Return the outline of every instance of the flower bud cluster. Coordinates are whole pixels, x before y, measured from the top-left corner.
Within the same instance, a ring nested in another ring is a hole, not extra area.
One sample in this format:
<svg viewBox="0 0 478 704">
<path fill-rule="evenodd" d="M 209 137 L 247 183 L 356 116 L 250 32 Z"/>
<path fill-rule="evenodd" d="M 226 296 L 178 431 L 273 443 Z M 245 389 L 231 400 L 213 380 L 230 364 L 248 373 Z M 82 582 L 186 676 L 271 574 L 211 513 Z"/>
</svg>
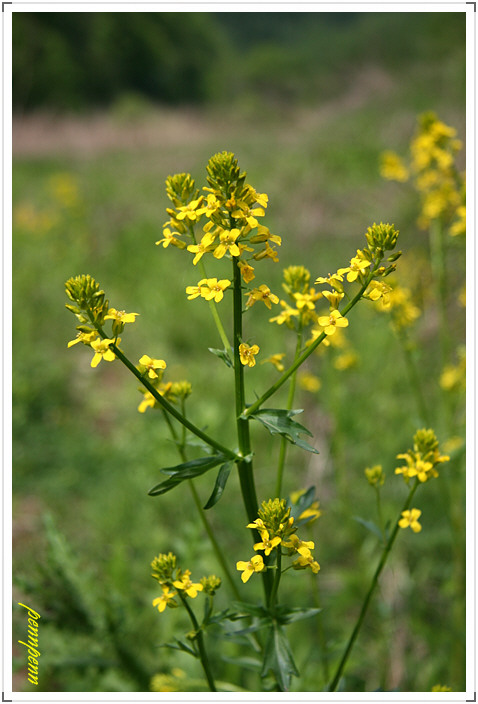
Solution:
<svg viewBox="0 0 478 704">
<path fill-rule="evenodd" d="M 203 592 L 211 596 L 213 596 L 221 584 L 221 579 L 213 575 L 204 577 L 198 582 L 191 581 L 191 574 L 190 570 L 183 570 L 178 566 L 176 557 L 171 551 L 167 554 L 160 554 L 152 560 L 151 566 L 153 570 L 152 577 L 158 581 L 162 590 L 162 595 L 153 600 L 153 606 L 157 607 L 160 612 L 164 611 L 166 606 L 173 608 L 179 605 L 174 597 L 179 595 L 183 599 L 186 597 L 195 598 L 199 592 Z"/>
<path fill-rule="evenodd" d="M 422 484 L 432 478 L 438 477 L 436 465 L 450 460 L 449 456 L 440 454 L 439 449 L 439 444 L 433 429 L 422 429 L 417 431 L 413 439 L 414 443 L 413 448 L 404 453 L 398 454 L 397 458 L 406 460 L 406 465 L 399 467 L 395 469 L 395 474 L 402 474 L 405 481 L 408 485 L 410 478 L 416 477 Z"/>
</svg>

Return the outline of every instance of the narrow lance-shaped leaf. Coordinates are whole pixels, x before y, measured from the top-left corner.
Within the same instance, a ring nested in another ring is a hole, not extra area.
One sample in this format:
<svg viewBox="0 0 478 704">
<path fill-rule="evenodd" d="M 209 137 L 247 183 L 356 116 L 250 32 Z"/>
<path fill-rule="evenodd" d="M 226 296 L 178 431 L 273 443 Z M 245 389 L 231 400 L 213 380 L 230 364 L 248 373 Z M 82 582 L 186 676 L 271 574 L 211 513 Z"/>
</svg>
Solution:
<svg viewBox="0 0 478 704">
<path fill-rule="evenodd" d="M 162 468 L 160 471 L 171 476 L 168 479 L 154 486 L 147 494 L 154 496 L 161 495 L 172 489 L 186 479 L 192 479 L 200 475 L 213 468 L 219 464 L 223 463 L 226 458 L 222 453 L 192 460 L 173 467 Z"/>
<path fill-rule="evenodd" d="M 220 467 L 212 493 L 204 507 L 204 509 L 209 509 L 217 503 L 221 497 L 227 482 L 230 473 L 233 465 L 233 461 L 229 461 L 224 464 Z"/>
</svg>

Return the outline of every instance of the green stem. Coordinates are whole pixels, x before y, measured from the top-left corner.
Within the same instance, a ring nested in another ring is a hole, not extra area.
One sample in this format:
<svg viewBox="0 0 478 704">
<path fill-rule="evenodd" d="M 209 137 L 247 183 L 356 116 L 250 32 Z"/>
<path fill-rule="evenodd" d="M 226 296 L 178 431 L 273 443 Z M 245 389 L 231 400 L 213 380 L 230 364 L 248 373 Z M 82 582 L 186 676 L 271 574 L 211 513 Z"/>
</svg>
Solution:
<svg viewBox="0 0 478 704">
<path fill-rule="evenodd" d="M 230 459 L 237 460 L 239 456 L 237 454 L 209 436 L 183 416 L 180 412 L 161 395 L 149 381 L 132 363 L 116 345 L 111 343 L 110 347 L 117 357 L 133 374 L 151 394 L 160 405 L 164 409 L 190 431 L 205 442 L 211 447 L 219 451 Z M 97 325 L 96 328 L 103 339 L 108 338 L 103 330 Z"/>
<path fill-rule="evenodd" d="M 237 257 L 233 257 L 233 338 L 234 360 L 235 398 L 236 422 L 239 450 L 242 457 L 237 463 L 241 491 L 246 512 L 249 522 L 253 522 L 257 518 L 258 504 L 253 474 L 252 453 L 250 437 L 249 419 L 243 417 L 242 413 L 246 405 L 245 400 L 244 367 L 240 358 L 239 347 L 242 342 L 242 290 L 241 275 Z M 269 571 L 265 570 L 262 574 L 266 603 L 272 587 L 272 577 Z M 259 535 L 255 530 L 254 535 Z"/>
<path fill-rule="evenodd" d="M 400 528 L 397 520 L 394 528 L 383 550 L 381 558 L 372 579 L 371 584 L 365 598 L 358 618 L 339 664 L 335 675 L 329 687 L 328 691 L 332 692 L 336 690 L 351 651 L 361 627 L 370 601 L 378 582 L 378 579 L 382 571 Z M 401 512 L 408 509 L 414 494 L 419 484 L 417 479 L 414 485 L 410 491 Z"/>
<path fill-rule="evenodd" d="M 278 463 L 276 486 L 276 497 L 281 498 L 283 475 L 286 455 L 289 443 L 285 437 L 281 437 L 281 442 Z M 296 370 L 291 376 L 287 404 L 287 410 L 291 410 L 293 405 L 296 385 Z M 300 321 L 297 333 L 297 340 L 294 361 L 296 361 L 299 357 L 302 344 L 302 324 Z"/>
<path fill-rule="evenodd" d="M 203 633 L 192 610 L 187 602 L 187 598 L 179 590 L 178 593 L 190 617 L 196 637 L 200 660 L 208 683 L 210 691 L 217 691 L 211 671 L 209 660 L 205 646 Z"/>
<path fill-rule="evenodd" d="M 279 545 L 277 548 L 277 552 L 276 571 L 272 589 L 269 595 L 269 599 L 267 604 L 269 608 L 273 608 L 275 606 L 279 585 L 281 577 L 281 550 Z"/>
<path fill-rule="evenodd" d="M 227 562 L 213 532 L 205 513 L 196 488 L 192 479 L 187 480 L 193 499 L 195 505 L 205 530 L 208 536 L 214 551 L 216 557 L 222 569 L 234 596 L 239 602 L 241 599 L 240 594 L 230 572 Z M 177 445 L 179 454 L 184 463 L 187 459 L 184 444 L 178 444 L 178 436 L 169 416 L 163 408 L 162 411 L 169 428 L 172 436 Z"/>
<path fill-rule="evenodd" d="M 234 301 L 233 324 L 234 360 L 235 394 L 236 421 L 239 450 L 242 457 L 237 463 L 241 489 L 248 519 L 252 523 L 257 517 L 258 506 L 253 474 L 249 423 L 248 419 L 241 417 L 245 404 L 244 367 L 240 359 L 239 347 L 242 342 L 242 291 L 241 276 L 237 258 L 233 256 L 233 274 L 234 284 L 233 293 Z"/>
<path fill-rule="evenodd" d="M 225 351 L 229 352 L 231 346 L 229 342 L 217 310 L 216 303 L 214 300 L 210 300 L 209 303 L 210 310 L 213 317 L 214 321 L 222 342 L 224 346 Z M 199 268 L 203 277 L 208 279 L 205 266 L 201 258 L 199 261 Z M 189 225 L 190 234 L 195 244 L 197 244 L 197 240 L 192 225 Z"/>
<path fill-rule="evenodd" d="M 260 408 L 267 399 L 275 393 L 302 364 L 315 350 L 327 335 L 323 331 L 317 338 L 294 362 L 272 386 L 254 403 L 246 409 L 243 409 L 242 415 L 247 418 Z M 377 260 L 372 270 L 357 294 L 354 297 L 345 307 L 340 314 L 345 317 L 348 312 L 355 306 L 374 277 L 381 260 Z"/>
</svg>

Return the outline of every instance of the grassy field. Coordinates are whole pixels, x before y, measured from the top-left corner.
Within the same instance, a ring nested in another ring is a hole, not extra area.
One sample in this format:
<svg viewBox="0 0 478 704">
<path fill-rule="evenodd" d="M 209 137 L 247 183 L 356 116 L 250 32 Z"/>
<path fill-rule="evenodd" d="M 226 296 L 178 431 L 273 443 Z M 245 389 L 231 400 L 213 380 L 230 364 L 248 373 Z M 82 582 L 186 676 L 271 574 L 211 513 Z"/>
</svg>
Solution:
<svg viewBox="0 0 478 704">
<path fill-rule="evenodd" d="M 282 267 L 304 263 L 314 278 L 347 265 L 372 222 L 393 222 L 400 232 L 397 280 L 411 288 L 422 314 L 410 333 L 429 418 L 418 408 L 402 351 L 386 316 L 364 302 L 352 311 L 347 337 L 358 359 L 352 368 L 336 369 L 334 355 L 312 355 L 306 369 L 322 381 L 319 391 L 299 390 L 294 407 L 304 409 L 301 420 L 313 433 L 318 456 L 291 447 L 286 468 L 285 493 L 315 485 L 323 514 L 312 527 L 320 575 L 284 576 L 284 599 L 298 605 L 323 607 L 320 618 L 289 627 L 300 678 L 293 683 L 303 691 L 321 691 L 334 671 L 378 559 L 377 538 L 353 518 L 373 519 L 376 497 L 364 478 L 364 468 L 381 463 L 387 474 L 382 511 L 394 521 L 405 493 L 394 473 L 396 455 L 410 447 L 415 429 L 430 423 L 442 443 L 463 432 L 463 398 L 445 399 L 438 382 L 442 369 L 437 347 L 439 313 L 431 290 L 428 239 L 417 227 L 418 199 L 410 186 L 383 181 L 379 173 L 380 153 L 387 148 L 405 154 L 419 113 L 432 109 L 464 139 L 464 99 L 461 62 L 449 59 L 443 66 L 417 65 L 403 81 L 377 66 L 363 67 L 351 88 L 328 101 L 305 106 L 252 103 L 245 109 L 153 109 L 129 118 L 115 111 L 78 118 L 40 115 L 15 119 L 13 193 L 14 408 L 14 572 L 16 601 L 24 600 L 41 614 L 41 689 L 45 691 L 148 691 L 152 675 L 179 667 L 187 673 L 178 689 L 200 689 L 201 666 L 186 655 L 157 647 L 188 628 L 179 609 L 160 615 L 150 605 L 157 592 L 148 567 L 155 554 L 172 550 L 198 574 L 220 572 L 186 487 L 154 499 L 146 494 L 161 478 L 159 467 L 177 464 L 176 449 L 159 412 L 136 412 L 142 397 L 133 378 L 117 362 L 90 369 L 91 353 L 81 345 L 66 349 L 75 334 L 73 317 L 65 308 L 64 282 L 71 276 L 89 272 L 105 290 L 112 306 L 141 314 L 133 328 L 123 334 L 123 346 L 132 360 L 144 353 L 168 360 L 168 379 L 187 378 L 193 384 L 190 418 L 230 446 L 235 445 L 231 371 L 206 349 L 221 344 L 204 301 L 187 301 L 184 289 L 200 278 L 185 252 L 155 246 L 167 217 L 166 176 L 187 170 L 203 186 L 208 157 L 221 150 L 233 151 L 257 191 L 269 194 L 268 227 L 283 238 L 279 264 L 263 264 L 262 277 L 281 296 Z M 463 453 L 458 451 L 421 496 L 423 532 L 400 535 L 350 662 L 343 688 L 347 691 L 428 691 L 439 682 L 458 692 L 464 690 Z M 222 500 L 208 513 L 233 567 L 251 549 L 236 476 L 232 475 Z M 268 324 L 269 310 L 256 306 L 246 315 L 247 336 L 260 343 L 263 358 L 279 351 L 293 355 L 294 338 L 281 327 Z M 209 639 L 218 678 L 256 692 L 257 676 L 221 656 L 237 661 L 241 650 L 235 643 Z M 272 496 L 278 444 L 262 427 L 253 428 L 259 501 Z M 272 365 L 258 365 L 247 374 L 248 396 L 251 400 L 277 378 Z M 452 243 L 448 252 L 449 291 L 463 283 L 464 251 Z M 452 346 L 464 341 L 464 310 L 452 306 Z M 17 690 L 27 689 L 23 653 L 14 648 Z M 203 503 L 212 489 L 209 473 L 195 482 Z M 261 596 L 259 581 L 241 585 L 245 597 Z M 14 641 L 21 637 L 22 617 L 14 613 Z M 213 275 L 226 276 L 228 262 L 221 261 Z M 276 408 L 286 403 L 286 389 L 273 401 Z M 217 598 L 223 607 L 228 603 L 225 584 Z"/>
</svg>

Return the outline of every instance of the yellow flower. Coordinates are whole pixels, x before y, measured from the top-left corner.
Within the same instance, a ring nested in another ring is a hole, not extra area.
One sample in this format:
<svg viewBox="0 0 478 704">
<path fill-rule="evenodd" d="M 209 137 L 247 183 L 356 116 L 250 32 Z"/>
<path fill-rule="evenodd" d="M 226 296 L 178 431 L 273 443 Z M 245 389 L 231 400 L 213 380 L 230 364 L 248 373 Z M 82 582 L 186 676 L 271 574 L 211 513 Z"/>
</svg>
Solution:
<svg viewBox="0 0 478 704">
<path fill-rule="evenodd" d="M 274 317 L 269 319 L 269 322 L 275 322 L 279 325 L 286 323 L 289 327 L 293 326 L 292 318 L 300 315 L 298 310 L 288 305 L 285 301 L 281 300 L 280 304 L 283 310 L 280 314 Z"/>
<path fill-rule="evenodd" d="M 315 282 L 317 284 L 327 284 L 331 286 L 334 290 L 339 292 L 343 292 L 343 275 L 339 272 L 332 274 L 329 273 L 327 277 L 318 277 Z"/>
<path fill-rule="evenodd" d="M 349 323 L 347 319 L 342 316 L 339 311 L 334 309 L 328 316 L 320 316 L 317 321 L 320 326 L 324 328 L 325 335 L 333 335 L 336 331 L 336 327 L 347 327 Z"/>
<path fill-rule="evenodd" d="M 123 324 L 128 323 L 135 323 L 135 317 L 140 314 L 134 313 L 127 313 L 124 311 L 118 311 L 114 308 L 108 309 L 108 313 L 105 317 L 105 320 L 111 319 L 115 321 Z"/>
<path fill-rule="evenodd" d="M 190 578 L 191 572 L 187 569 L 181 576 L 180 580 L 176 580 L 173 582 L 173 586 L 186 592 L 186 594 L 192 598 L 196 597 L 198 592 L 203 591 L 203 585 L 199 583 L 193 583 Z"/>
<path fill-rule="evenodd" d="M 314 549 L 315 545 L 313 541 L 304 541 L 298 538 L 297 534 L 291 534 L 286 541 L 282 541 L 282 546 L 289 548 L 298 553 L 302 556 L 308 559 L 311 555 L 311 550 Z"/>
<path fill-rule="evenodd" d="M 217 281 L 217 278 L 210 278 L 202 281 L 201 296 L 208 300 L 213 300 L 216 302 L 222 301 L 224 294 L 224 290 L 228 288 L 232 282 L 226 279 Z M 198 284 L 201 285 L 201 282 Z"/>
<path fill-rule="evenodd" d="M 438 685 L 434 685 L 431 690 L 433 692 L 449 692 L 453 691 L 448 687 L 443 685 L 437 684 Z"/>
<path fill-rule="evenodd" d="M 188 296 L 188 300 L 191 300 L 201 296 L 207 300 L 214 300 L 218 302 L 222 300 L 224 294 L 224 290 L 230 286 L 231 282 L 228 280 L 221 280 L 219 281 L 215 278 L 208 279 L 204 278 L 198 282 L 197 286 L 189 286 L 185 289 Z"/>
<path fill-rule="evenodd" d="M 174 602 L 174 597 L 177 592 L 171 592 L 168 586 L 163 585 L 162 588 L 163 594 L 159 597 L 155 598 L 152 603 L 153 606 L 158 608 L 158 610 L 160 613 L 164 611 L 167 605 L 172 604 L 176 605 L 176 602 Z"/>
<path fill-rule="evenodd" d="M 308 518 L 308 522 L 312 522 L 316 520 L 323 514 L 319 509 L 319 501 L 314 501 L 309 508 L 303 511 L 299 516 L 297 520 L 302 521 Z"/>
<path fill-rule="evenodd" d="M 236 228 L 229 230 L 222 230 L 219 235 L 220 244 L 215 248 L 213 256 L 217 259 L 221 259 L 228 251 L 231 256 L 239 257 L 241 253 L 236 241 L 240 234 L 240 230 Z"/>
<path fill-rule="evenodd" d="M 259 351 L 260 349 L 258 345 L 254 345 L 250 346 L 245 343 L 241 343 L 239 346 L 240 362 L 245 366 L 253 367 L 256 363 L 255 356 Z"/>
<path fill-rule="evenodd" d="M 262 555 L 254 555 L 249 562 L 241 561 L 237 561 L 236 566 L 237 570 L 242 571 L 241 579 L 245 583 L 247 582 L 254 572 L 262 571 L 265 567 Z"/>
<path fill-rule="evenodd" d="M 282 241 L 280 236 L 270 233 L 269 229 L 263 225 L 259 225 L 257 229 L 257 233 L 250 237 L 250 242 L 254 244 L 259 243 L 270 241 L 280 246 Z"/>
<path fill-rule="evenodd" d="M 171 244 L 178 247 L 182 249 L 186 246 L 184 242 L 176 238 L 176 234 L 180 236 L 181 232 L 173 231 L 168 227 L 164 227 L 163 232 L 163 238 L 155 242 L 156 246 L 162 244 L 163 248 L 167 248 Z"/>
<path fill-rule="evenodd" d="M 381 163 L 380 172 L 382 177 L 389 180 L 404 182 L 408 180 L 409 176 L 408 170 L 398 155 L 392 151 L 385 151 L 381 156 Z"/>
<path fill-rule="evenodd" d="M 356 353 L 352 351 L 347 351 L 337 356 L 334 362 L 334 368 L 340 371 L 346 370 L 351 368 L 357 365 L 358 361 L 358 357 Z M 337 336 L 334 336 L 334 341 Z"/>
<path fill-rule="evenodd" d="M 281 361 L 286 355 L 283 353 L 276 353 L 263 360 L 260 364 L 269 363 L 274 365 L 277 371 L 281 372 L 285 369 L 284 365 Z"/>
<path fill-rule="evenodd" d="M 371 262 L 364 258 L 358 250 L 357 255 L 351 259 L 349 267 L 339 269 L 338 274 L 342 275 L 347 273 L 347 281 L 352 282 L 356 280 L 360 274 L 365 274 L 367 267 L 370 267 Z"/>
<path fill-rule="evenodd" d="M 292 564 L 293 569 L 298 570 L 307 569 L 305 568 L 310 568 L 314 574 L 317 574 L 320 569 L 319 562 L 315 561 L 312 554 L 308 556 L 304 556 L 302 555 L 294 562 Z"/>
<path fill-rule="evenodd" d="M 116 344 L 120 343 L 120 338 L 117 338 L 117 340 L 111 339 L 105 338 L 107 339 L 101 339 L 93 340 L 89 345 L 95 350 L 95 354 L 91 362 L 91 367 L 95 368 L 100 362 L 102 358 L 106 361 L 114 361 L 115 357 L 115 353 L 109 348 L 111 344 L 115 343 Z"/>
<path fill-rule="evenodd" d="M 89 333 L 81 332 L 77 333 L 77 335 L 75 339 L 68 342 L 68 348 L 80 342 L 87 345 L 90 345 L 92 341 L 96 339 L 98 335 L 97 331 L 95 330 Z"/>
<path fill-rule="evenodd" d="M 238 261 L 238 265 L 240 269 L 242 277 L 245 283 L 249 283 L 251 281 L 255 278 L 254 269 L 251 265 L 243 261 Z"/>
<path fill-rule="evenodd" d="M 344 296 L 344 292 L 332 291 L 323 291 L 322 294 L 328 301 L 331 309 L 337 309 L 340 302 Z"/>
<path fill-rule="evenodd" d="M 281 543 L 281 538 L 277 536 L 271 539 L 270 539 L 268 530 L 263 530 L 261 533 L 262 542 L 259 542 L 253 545 L 254 550 L 264 550 L 265 555 L 268 556 L 275 547 Z"/>
<path fill-rule="evenodd" d="M 248 295 L 250 295 L 245 306 L 250 307 L 257 301 L 263 301 L 266 306 L 271 310 L 271 302 L 275 304 L 279 303 L 279 298 L 274 294 L 270 290 L 268 286 L 262 283 L 258 288 L 254 288 Z"/>
<path fill-rule="evenodd" d="M 253 258 L 258 261 L 267 258 L 271 258 L 276 264 L 279 260 L 277 251 L 269 245 L 270 244 L 266 241 L 264 249 L 255 254 Z"/>
<path fill-rule="evenodd" d="M 402 528 L 410 527 L 416 534 L 422 530 L 422 527 L 418 521 L 419 517 L 420 517 L 422 512 L 419 509 L 413 508 L 411 510 L 407 510 L 402 512 L 402 517 L 397 524 Z"/>
<path fill-rule="evenodd" d="M 143 399 L 139 405 L 137 410 L 141 413 L 143 413 L 149 408 L 154 408 L 156 401 L 153 395 L 149 391 L 145 391 Z"/>
<path fill-rule="evenodd" d="M 212 251 L 211 245 L 214 241 L 215 237 L 212 233 L 206 233 L 202 238 L 199 244 L 189 245 L 187 248 L 188 251 L 195 253 L 195 256 L 193 260 L 193 264 L 196 265 L 203 255 L 207 252 Z"/>
<path fill-rule="evenodd" d="M 202 288 L 205 283 L 206 283 L 207 279 L 202 279 L 202 280 L 198 282 L 197 286 L 190 286 L 186 287 L 186 292 L 188 295 L 188 300 L 192 300 L 202 295 Z"/>
<path fill-rule="evenodd" d="M 165 361 L 160 359 L 153 359 L 147 355 L 143 355 L 139 360 L 139 364 L 147 368 L 148 376 L 152 379 L 158 378 L 158 375 L 155 370 L 158 369 L 165 369 L 167 365 Z"/>
<path fill-rule="evenodd" d="M 313 393 L 318 391 L 321 387 L 321 383 L 320 379 L 316 376 L 310 373 L 303 372 L 299 374 L 298 381 L 301 388 L 309 392 Z"/>
<path fill-rule="evenodd" d="M 456 213 L 457 220 L 450 226 L 449 232 L 451 236 L 457 236 L 466 234 L 466 206 L 462 205 L 457 208 Z"/>
<path fill-rule="evenodd" d="M 187 218 L 189 221 L 194 222 L 199 220 L 200 216 L 205 212 L 205 208 L 199 208 L 204 198 L 205 197 L 201 196 L 197 199 L 192 201 L 188 204 L 184 206 L 180 206 L 176 215 L 175 214 L 176 219 L 180 221 Z"/>
<path fill-rule="evenodd" d="M 250 208 L 247 204 L 242 201 L 238 201 L 237 205 L 240 207 L 231 213 L 232 217 L 240 219 L 245 219 L 250 228 L 255 228 L 259 226 L 259 221 L 255 218 L 265 216 L 265 212 L 262 207 Z"/>
</svg>

